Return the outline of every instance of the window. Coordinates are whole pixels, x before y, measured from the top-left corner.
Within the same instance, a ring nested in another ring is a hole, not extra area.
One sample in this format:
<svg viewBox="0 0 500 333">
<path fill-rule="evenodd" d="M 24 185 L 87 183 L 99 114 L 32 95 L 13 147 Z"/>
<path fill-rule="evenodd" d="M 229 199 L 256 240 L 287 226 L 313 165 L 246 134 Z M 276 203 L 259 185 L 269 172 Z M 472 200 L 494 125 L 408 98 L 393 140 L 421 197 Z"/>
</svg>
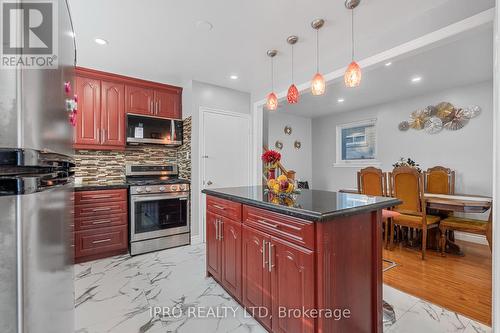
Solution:
<svg viewBox="0 0 500 333">
<path fill-rule="evenodd" d="M 375 166 L 380 164 L 376 160 L 376 119 L 346 124 L 337 126 L 337 157 L 335 166 L 349 166 L 353 167 L 373 165 Z"/>
</svg>

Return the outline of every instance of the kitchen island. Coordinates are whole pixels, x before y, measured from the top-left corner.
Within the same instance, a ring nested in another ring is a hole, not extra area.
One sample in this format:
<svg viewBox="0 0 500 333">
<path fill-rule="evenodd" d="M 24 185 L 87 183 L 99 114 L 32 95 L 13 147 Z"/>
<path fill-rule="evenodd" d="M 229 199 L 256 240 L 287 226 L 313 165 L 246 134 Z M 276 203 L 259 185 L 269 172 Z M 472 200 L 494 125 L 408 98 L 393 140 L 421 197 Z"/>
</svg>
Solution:
<svg viewBox="0 0 500 333">
<path fill-rule="evenodd" d="M 286 205 L 274 203 L 262 186 L 202 190 L 207 196 L 206 230 L 207 254 L 207 274 L 212 276 L 270 332 L 285 332 L 289 333 L 312 332 L 332 333 L 337 332 L 382 332 L 382 243 L 381 210 L 399 204 L 397 199 L 313 190 L 302 190 L 292 202 L 288 201 Z"/>
</svg>

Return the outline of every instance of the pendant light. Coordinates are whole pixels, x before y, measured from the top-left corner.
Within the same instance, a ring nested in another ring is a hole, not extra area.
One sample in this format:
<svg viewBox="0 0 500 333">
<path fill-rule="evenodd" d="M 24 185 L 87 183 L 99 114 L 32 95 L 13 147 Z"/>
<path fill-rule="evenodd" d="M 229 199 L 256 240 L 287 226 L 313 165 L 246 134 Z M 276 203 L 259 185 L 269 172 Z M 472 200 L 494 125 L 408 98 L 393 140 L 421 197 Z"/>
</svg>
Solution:
<svg viewBox="0 0 500 333">
<path fill-rule="evenodd" d="M 319 30 L 324 24 L 324 19 L 317 19 L 311 22 L 312 28 L 316 30 L 316 67 L 317 71 L 312 80 L 311 85 L 311 91 L 314 96 L 322 95 L 325 93 L 326 84 L 324 78 L 319 71 Z"/>
<path fill-rule="evenodd" d="M 351 61 L 345 73 L 344 79 L 346 87 L 350 88 L 354 88 L 359 86 L 362 78 L 361 68 L 354 59 L 354 10 L 359 4 L 361 0 L 346 0 L 345 5 L 347 9 L 351 10 L 351 47 L 352 45 Z"/>
<path fill-rule="evenodd" d="M 271 59 L 271 87 L 272 85 L 271 93 L 268 94 L 267 99 L 266 106 L 267 110 L 271 111 L 275 111 L 277 109 L 278 105 L 278 100 L 276 95 L 274 92 L 274 58 L 277 54 L 277 50 L 269 50 L 268 49 L 267 54 Z"/>
<path fill-rule="evenodd" d="M 299 99 L 299 92 L 297 88 L 294 83 L 294 55 L 293 50 L 294 44 L 298 41 L 298 37 L 293 35 L 287 38 L 287 42 L 291 45 L 291 73 L 292 83 L 289 88 L 287 94 L 287 100 L 289 104 L 294 104 L 298 103 Z"/>
</svg>

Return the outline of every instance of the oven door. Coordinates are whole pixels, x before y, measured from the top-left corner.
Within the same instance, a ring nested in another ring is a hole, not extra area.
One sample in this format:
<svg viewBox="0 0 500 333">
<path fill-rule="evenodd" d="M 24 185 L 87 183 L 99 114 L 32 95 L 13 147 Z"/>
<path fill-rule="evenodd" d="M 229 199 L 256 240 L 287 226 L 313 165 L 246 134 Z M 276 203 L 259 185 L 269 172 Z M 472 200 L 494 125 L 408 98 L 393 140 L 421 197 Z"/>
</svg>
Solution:
<svg viewBox="0 0 500 333">
<path fill-rule="evenodd" d="M 189 202 L 189 192 L 181 192 L 179 193 L 168 193 L 144 195 L 131 195 L 131 241 L 137 241 L 184 233 L 188 233 L 190 229 Z"/>
</svg>

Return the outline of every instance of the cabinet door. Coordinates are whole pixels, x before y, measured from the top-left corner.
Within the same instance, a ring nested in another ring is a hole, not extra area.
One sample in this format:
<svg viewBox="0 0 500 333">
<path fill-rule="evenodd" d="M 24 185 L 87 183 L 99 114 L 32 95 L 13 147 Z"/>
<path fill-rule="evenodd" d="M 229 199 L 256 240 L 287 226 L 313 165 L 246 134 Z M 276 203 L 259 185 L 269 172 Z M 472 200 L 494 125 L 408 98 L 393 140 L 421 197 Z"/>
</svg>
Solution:
<svg viewBox="0 0 500 333">
<path fill-rule="evenodd" d="M 126 113 L 138 114 L 145 115 L 153 115 L 154 90 L 138 86 L 126 85 Z"/>
<path fill-rule="evenodd" d="M 267 235 L 249 227 L 243 225 L 242 250 L 242 302 L 252 316 L 258 318 L 263 325 L 270 331 L 271 325 L 271 282 L 270 280 L 271 274 L 269 270 L 267 258 L 269 239 Z"/>
<path fill-rule="evenodd" d="M 218 226 L 220 218 L 216 215 L 210 212 L 207 212 L 206 219 L 206 251 L 207 259 L 206 257 L 207 271 L 218 281 L 220 281 L 222 273 L 221 270 L 221 243 L 218 239 Z"/>
<path fill-rule="evenodd" d="M 222 241 L 222 276 L 221 281 L 223 286 L 232 293 L 237 300 L 241 300 L 241 245 L 242 241 L 241 228 L 241 223 L 225 218 L 221 218 L 222 222 L 222 231 L 221 235 Z"/>
<path fill-rule="evenodd" d="M 308 316 L 299 316 L 292 314 L 287 314 L 283 313 L 283 309 L 293 310 L 314 309 L 315 305 L 314 300 L 315 287 L 314 278 L 314 252 L 310 250 L 273 237 L 272 240 L 271 252 L 272 268 L 271 285 L 273 304 L 272 319 L 272 332 L 290 332 L 305 333 L 314 332 L 315 319 Z"/>
<path fill-rule="evenodd" d="M 103 131 L 102 136 L 102 143 L 105 145 L 125 147 L 125 89 L 123 84 L 115 83 L 116 82 L 101 81 L 101 88 L 102 101 L 101 106 L 101 126 Z"/>
<path fill-rule="evenodd" d="M 100 106 L 101 102 L 100 97 L 100 81 L 86 77 L 76 76 L 76 92 L 78 96 L 78 104 L 77 121 L 75 129 L 75 145 L 76 149 L 80 145 L 100 145 L 100 133 L 101 123 Z"/>
<path fill-rule="evenodd" d="M 165 90 L 156 90 L 155 93 L 155 100 L 157 104 L 154 109 L 154 113 L 157 117 L 177 119 L 181 119 L 181 114 L 180 110 L 181 104 L 181 95 L 177 92 Z"/>
</svg>

